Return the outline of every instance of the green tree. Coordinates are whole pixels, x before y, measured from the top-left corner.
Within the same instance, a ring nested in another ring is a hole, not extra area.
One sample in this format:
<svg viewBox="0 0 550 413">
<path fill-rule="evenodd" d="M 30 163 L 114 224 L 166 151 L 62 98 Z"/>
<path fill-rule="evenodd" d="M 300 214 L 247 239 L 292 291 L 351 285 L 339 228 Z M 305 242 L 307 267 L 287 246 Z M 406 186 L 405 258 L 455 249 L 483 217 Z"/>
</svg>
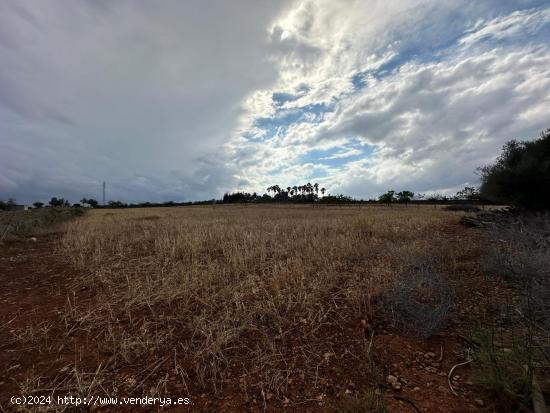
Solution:
<svg viewBox="0 0 550 413">
<path fill-rule="evenodd" d="M 125 208 L 128 206 L 127 204 L 120 201 L 117 201 L 111 200 L 109 201 L 108 202 L 108 207 L 113 208 Z"/>
<path fill-rule="evenodd" d="M 66 207 L 70 206 L 69 202 L 63 198 L 52 197 L 49 202 L 49 205 L 52 207 Z"/>
<path fill-rule="evenodd" d="M 37 201 L 33 203 L 33 206 L 37 209 L 39 209 L 43 207 L 45 203 Z"/>
<path fill-rule="evenodd" d="M 475 187 L 471 187 L 467 186 L 465 188 L 457 192 L 455 196 L 456 199 L 465 200 L 478 200 L 479 198 L 479 192 Z"/>
<path fill-rule="evenodd" d="M 10 208 L 16 205 L 16 201 L 14 198 L 10 198 L 6 201 L 4 201 L 0 200 L 0 210 L 10 210 Z"/>
<path fill-rule="evenodd" d="M 379 196 L 379 202 L 387 204 L 391 204 L 392 203 L 396 200 L 395 197 L 395 191 L 393 190 L 391 190 Z"/>
<path fill-rule="evenodd" d="M 97 200 L 93 199 L 82 198 L 80 201 L 82 204 L 87 204 L 91 206 L 92 208 L 96 208 L 97 207 L 99 203 Z"/>
<path fill-rule="evenodd" d="M 402 190 L 404 191 L 401 191 L 396 194 L 398 202 L 407 204 L 411 201 L 414 196 L 414 193 L 410 191 L 406 190 Z"/>
<path fill-rule="evenodd" d="M 550 209 L 550 129 L 546 129 L 539 138 L 531 141 L 518 141 L 514 140 L 507 142 L 504 146 L 501 154 L 494 164 L 479 168 L 482 180 L 480 191 L 481 197 L 495 202 L 509 204 L 528 209 Z"/>
</svg>

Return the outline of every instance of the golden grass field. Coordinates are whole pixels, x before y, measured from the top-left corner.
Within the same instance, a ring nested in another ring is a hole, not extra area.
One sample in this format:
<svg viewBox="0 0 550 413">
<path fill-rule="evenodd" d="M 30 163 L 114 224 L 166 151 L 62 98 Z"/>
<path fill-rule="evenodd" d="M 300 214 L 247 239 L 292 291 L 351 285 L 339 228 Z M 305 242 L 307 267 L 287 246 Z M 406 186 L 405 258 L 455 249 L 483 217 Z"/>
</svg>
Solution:
<svg viewBox="0 0 550 413">
<path fill-rule="evenodd" d="M 194 404 L 169 411 L 240 411 L 407 412 L 418 405 L 425 411 L 478 411 L 473 399 L 482 390 L 470 384 L 468 371 L 460 372 L 469 384 L 453 381 L 452 393 L 445 377 L 452 366 L 470 357 L 460 338 L 467 334 L 469 327 L 492 311 L 488 300 L 495 296 L 509 298 L 482 270 L 481 252 L 486 241 L 480 231 L 459 225 L 463 213 L 432 206 L 360 206 L 216 205 L 196 207 L 92 210 L 81 216 L 59 224 L 53 233 L 31 244 L 14 244 L 2 259 L 9 264 L 9 274 L 29 273 L 28 286 L 21 284 L 20 298 L 3 300 L 9 305 L 2 320 L 8 333 L 6 362 L 15 372 L 10 389 L 25 394 L 57 394 L 189 397 Z M 392 309 L 385 299 L 427 270 L 448 282 L 452 292 L 451 314 L 426 340 L 402 335 L 392 327 Z M 11 314 L 22 314 L 26 304 L 32 316 L 10 319 Z M 399 378 L 399 390 L 386 379 L 393 375 Z M 98 411 L 135 411 L 105 406 Z M 65 411 L 51 405 L 43 411 Z M 19 406 L 17 411 L 36 411 Z"/>
<path fill-rule="evenodd" d="M 342 330 L 351 320 L 371 320 L 372 316 L 371 300 L 399 281 L 410 263 L 426 261 L 444 264 L 448 270 L 468 246 L 452 242 L 443 231 L 448 224 L 456 223 L 460 215 L 431 207 L 368 207 L 364 208 L 249 206 L 216 206 L 212 207 L 109 210 L 92 211 L 83 218 L 68 224 L 60 246 L 62 252 L 80 269 L 78 282 L 96 292 L 97 298 L 92 306 L 81 308 L 76 301 L 68 315 L 68 328 L 89 330 L 96 338 L 100 351 L 107 352 L 115 363 L 132 363 L 145 357 L 171 355 L 182 365 L 179 370 L 206 391 L 221 395 L 228 377 L 235 371 L 253 371 L 255 391 L 283 398 L 296 373 L 306 381 L 321 380 L 318 365 L 333 352 L 334 343 L 327 339 L 327 332 Z"/>
</svg>

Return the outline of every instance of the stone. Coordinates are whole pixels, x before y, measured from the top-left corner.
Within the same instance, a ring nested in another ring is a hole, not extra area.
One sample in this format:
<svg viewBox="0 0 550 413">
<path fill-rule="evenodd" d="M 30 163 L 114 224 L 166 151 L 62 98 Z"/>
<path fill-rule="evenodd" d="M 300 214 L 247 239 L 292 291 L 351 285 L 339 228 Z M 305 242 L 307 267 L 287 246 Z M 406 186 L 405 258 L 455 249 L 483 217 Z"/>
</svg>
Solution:
<svg viewBox="0 0 550 413">
<path fill-rule="evenodd" d="M 393 375 L 388 375 L 386 379 L 387 383 L 391 385 L 394 390 L 398 390 L 401 389 L 401 385 L 398 379 L 398 378 Z"/>
</svg>

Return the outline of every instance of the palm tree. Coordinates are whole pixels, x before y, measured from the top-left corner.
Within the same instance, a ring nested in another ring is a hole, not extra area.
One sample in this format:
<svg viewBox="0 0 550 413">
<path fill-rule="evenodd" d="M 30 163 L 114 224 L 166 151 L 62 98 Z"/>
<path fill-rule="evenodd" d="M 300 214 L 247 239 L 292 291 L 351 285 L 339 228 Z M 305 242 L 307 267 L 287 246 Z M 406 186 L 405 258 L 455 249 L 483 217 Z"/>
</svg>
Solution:
<svg viewBox="0 0 550 413">
<path fill-rule="evenodd" d="M 289 192 L 290 194 L 291 188 L 289 185 L 286 189 L 288 194 Z"/>
<path fill-rule="evenodd" d="M 326 190 L 324 187 L 322 188 L 321 189 L 322 196 L 324 196 Z"/>
<path fill-rule="evenodd" d="M 294 194 L 297 194 L 298 190 L 298 187 L 297 186 L 293 186 L 293 189 L 292 187 Z"/>
<path fill-rule="evenodd" d="M 318 196 L 319 188 L 319 184 L 317 183 L 316 182 L 313 186 L 317 196 Z"/>
</svg>

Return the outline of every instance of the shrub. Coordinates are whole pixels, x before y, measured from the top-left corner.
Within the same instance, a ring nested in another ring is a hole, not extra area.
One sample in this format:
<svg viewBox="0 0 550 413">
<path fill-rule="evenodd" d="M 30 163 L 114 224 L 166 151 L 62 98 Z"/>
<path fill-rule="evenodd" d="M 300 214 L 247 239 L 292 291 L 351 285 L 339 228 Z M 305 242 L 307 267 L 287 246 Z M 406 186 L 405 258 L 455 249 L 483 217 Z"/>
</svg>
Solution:
<svg viewBox="0 0 550 413">
<path fill-rule="evenodd" d="M 358 397 L 346 397 L 335 410 L 338 413 L 384 413 L 387 411 L 384 406 L 382 398 L 374 389 L 369 389 L 357 395 Z"/>
<path fill-rule="evenodd" d="M 514 330 L 515 339 L 505 350 L 495 345 L 493 332 L 482 332 L 478 340 L 481 344 L 477 357 L 477 380 L 493 393 L 499 396 L 500 406 L 514 406 L 515 410 L 529 411 L 531 399 L 537 400 L 535 377 L 544 378 L 550 359 L 550 214 L 499 214 L 500 220 L 491 221 L 489 234 L 492 239 L 492 246 L 489 250 L 486 269 L 489 274 L 498 276 L 507 281 L 517 289 L 521 297 L 520 302 L 510 306 L 512 316 L 515 316 Z M 548 391 L 548 382 L 541 382 L 540 384 Z"/>
<path fill-rule="evenodd" d="M 446 319 L 451 300 L 451 291 L 446 281 L 438 274 L 429 268 L 411 270 L 389 294 L 386 298 L 386 305 L 391 310 L 393 323 L 396 329 L 403 335 L 418 338 L 426 338 L 430 336 L 443 324 Z"/>
<path fill-rule="evenodd" d="M 479 330 L 474 336 L 474 341 L 480 344 L 474 353 L 473 376 L 475 383 L 483 387 L 493 395 L 498 411 L 531 411 L 530 407 L 532 395 L 533 375 L 533 363 L 530 344 L 524 336 L 523 342 L 517 338 L 506 347 L 497 344 L 494 330 L 490 329 Z"/>
<path fill-rule="evenodd" d="M 514 140 L 508 142 L 504 145 L 502 153 L 494 164 L 480 168 L 482 184 L 481 189 L 481 196 L 495 202 L 506 203 L 526 209 L 550 209 L 550 203 L 550 160 L 550 128 L 542 133 L 540 138 L 535 140 L 522 142 Z"/>
</svg>

